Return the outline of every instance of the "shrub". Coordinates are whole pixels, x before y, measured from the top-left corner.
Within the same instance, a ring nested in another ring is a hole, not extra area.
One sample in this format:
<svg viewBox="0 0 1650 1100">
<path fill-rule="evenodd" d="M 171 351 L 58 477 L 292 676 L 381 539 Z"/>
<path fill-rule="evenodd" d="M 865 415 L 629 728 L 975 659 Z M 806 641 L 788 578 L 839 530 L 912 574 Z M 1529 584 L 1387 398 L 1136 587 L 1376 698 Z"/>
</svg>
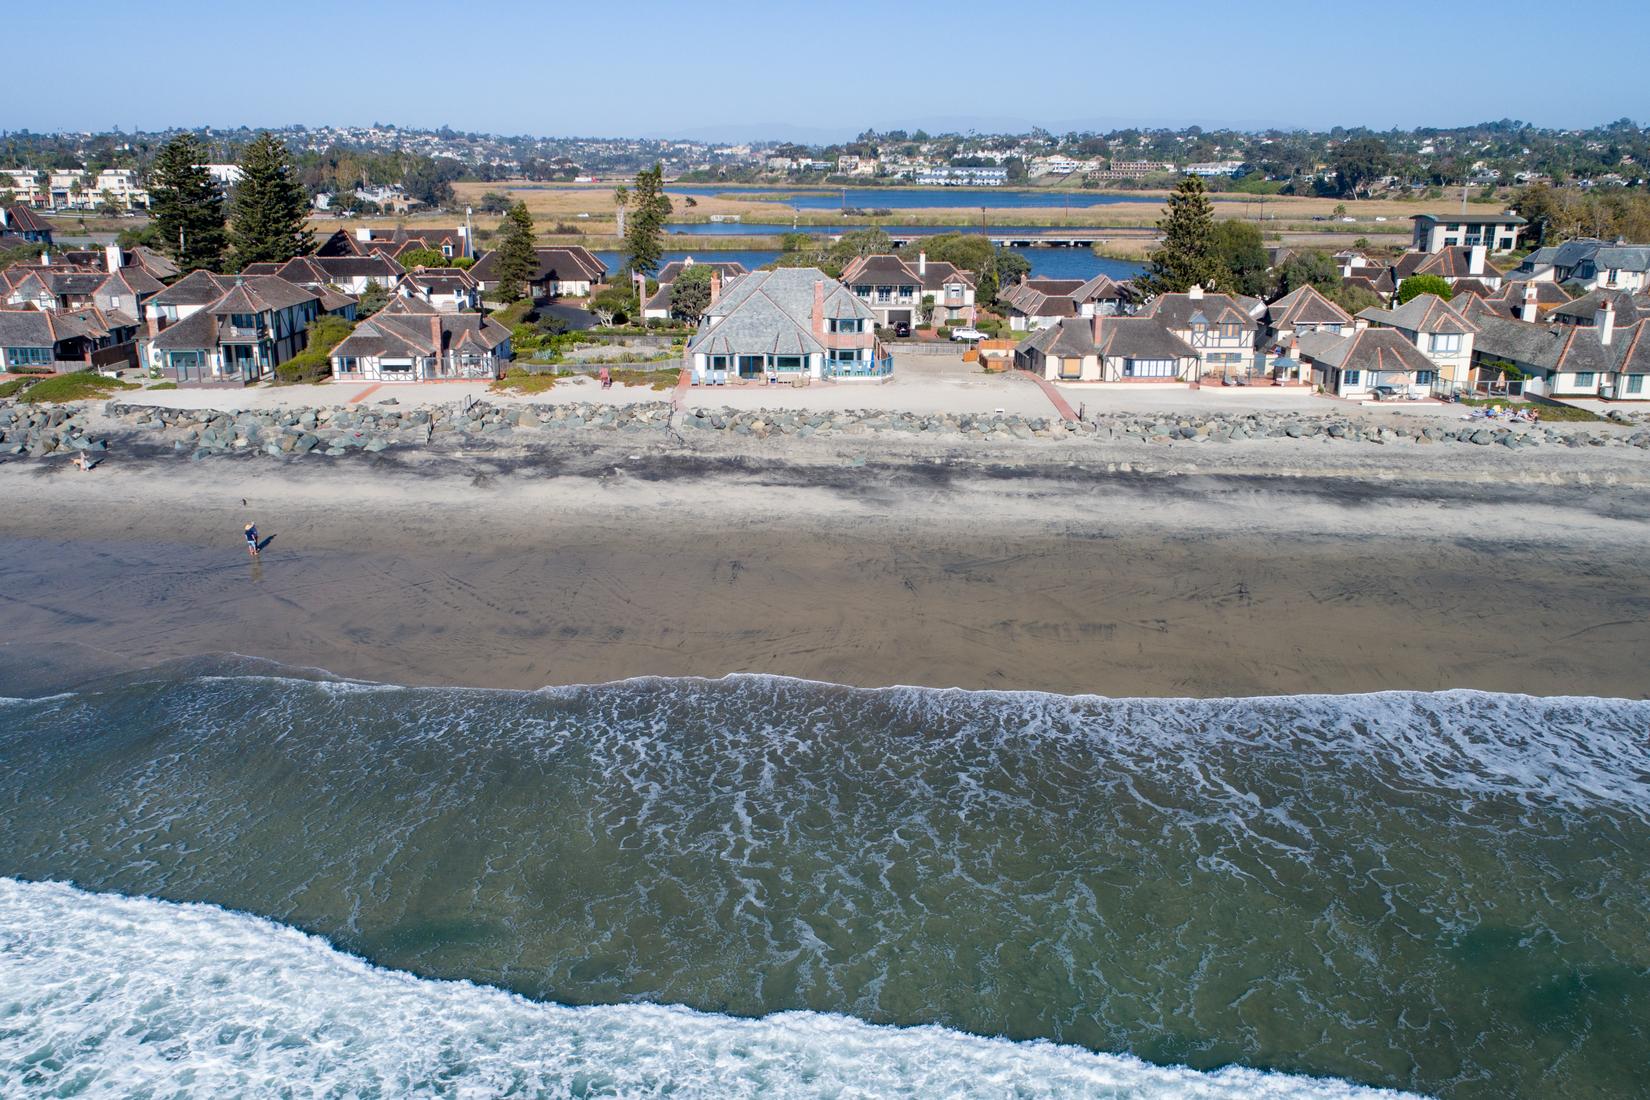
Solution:
<svg viewBox="0 0 1650 1100">
<path fill-rule="evenodd" d="M 52 376 L 33 383 L 18 399 L 26 403 L 50 403 L 80 401 L 103 397 L 115 391 L 141 388 L 136 385 L 100 375 L 89 370 Z"/>
</svg>

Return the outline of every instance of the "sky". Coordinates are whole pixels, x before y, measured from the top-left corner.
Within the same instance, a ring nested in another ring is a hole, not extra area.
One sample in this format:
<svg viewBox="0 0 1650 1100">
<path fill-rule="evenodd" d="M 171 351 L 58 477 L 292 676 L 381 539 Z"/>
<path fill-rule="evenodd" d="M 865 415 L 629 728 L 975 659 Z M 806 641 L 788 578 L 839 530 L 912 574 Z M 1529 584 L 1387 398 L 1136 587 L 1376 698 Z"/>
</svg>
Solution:
<svg viewBox="0 0 1650 1100">
<path fill-rule="evenodd" d="M 56 3 L 20 4 L 5 20 L 14 64 L 28 42 L 44 76 L 63 63 L 73 72 L 98 72 L 77 62 L 112 57 L 128 75 L 119 80 L 52 79 L 49 94 L 8 96 L 0 104 L 0 129 L 44 131 L 387 123 L 506 134 L 835 141 L 872 129 L 1022 131 L 1036 124 L 1055 131 L 1199 124 L 1208 129 L 1450 126 L 1509 117 L 1551 127 L 1584 127 L 1623 118 L 1650 122 L 1650 94 L 1631 60 L 1650 54 L 1650 4 L 1613 2 L 1589 8 L 1609 29 L 1603 40 L 1565 8 L 1533 0 L 1504 0 L 1488 7 L 1449 0 L 1176 0 L 1120 4 L 1102 0 L 702 0 L 692 3 L 651 0 L 431 2 L 424 0 L 147 0 L 137 26 L 128 0 L 80 0 L 70 25 Z M 1571 38 L 1577 71 L 1594 72 L 1595 47 L 1620 60 L 1621 81 L 1566 78 L 1572 67 L 1553 53 L 1520 65 L 1515 42 L 1534 41 L 1557 19 Z"/>
</svg>

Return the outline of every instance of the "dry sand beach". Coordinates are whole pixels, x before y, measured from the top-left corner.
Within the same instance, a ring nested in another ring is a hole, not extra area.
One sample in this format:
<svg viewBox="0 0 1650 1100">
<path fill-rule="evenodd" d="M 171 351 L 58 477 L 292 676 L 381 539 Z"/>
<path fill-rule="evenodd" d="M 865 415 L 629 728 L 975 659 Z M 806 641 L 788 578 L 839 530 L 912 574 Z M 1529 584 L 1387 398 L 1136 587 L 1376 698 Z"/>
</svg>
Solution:
<svg viewBox="0 0 1650 1100">
<path fill-rule="evenodd" d="M 198 462 L 120 450 L 90 476 L 57 461 L 0 464 L 0 554 L 6 667 L 43 685 L 82 679 L 88 662 L 113 671 L 175 658 L 236 653 L 383 681 L 524 688 L 625 678 L 763 672 L 861 685 L 912 684 L 1154 697 L 1460 688 L 1644 698 L 1650 637 L 1650 465 L 1637 450 L 1512 452 L 1270 442 L 1223 449 L 1036 444 L 958 447 L 886 438 L 752 441 L 618 437 L 592 432 L 571 440 L 283 462 L 258 456 Z M 248 518 L 274 539 L 257 563 L 240 546 Z"/>
</svg>

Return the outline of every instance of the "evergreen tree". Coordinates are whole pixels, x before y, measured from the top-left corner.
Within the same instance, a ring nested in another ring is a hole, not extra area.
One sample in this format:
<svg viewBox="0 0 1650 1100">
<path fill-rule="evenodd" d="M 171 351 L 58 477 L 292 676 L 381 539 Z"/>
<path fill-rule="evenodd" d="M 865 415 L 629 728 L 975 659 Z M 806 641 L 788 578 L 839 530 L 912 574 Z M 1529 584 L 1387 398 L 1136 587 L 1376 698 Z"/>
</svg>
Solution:
<svg viewBox="0 0 1650 1100">
<path fill-rule="evenodd" d="M 682 271 L 670 288 L 670 303 L 672 314 L 679 319 L 696 324 L 709 307 L 714 270 L 709 264 L 696 264 Z"/>
<path fill-rule="evenodd" d="M 497 297 L 505 301 L 516 301 L 526 293 L 526 286 L 536 272 L 537 260 L 534 245 L 534 222 L 524 202 L 518 201 L 511 207 L 502 223 L 499 250 Z"/>
<path fill-rule="evenodd" d="M 262 132 L 247 146 L 241 160 L 242 178 L 235 188 L 231 234 L 234 264 L 238 269 L 257 262 L 282 262 L 314 250 L 313 234 L 307 225 L 309 202 L 283 143 L 267 132 Z"/>
<path fill-rule="evenodd" d="M 1185 176 L 1169 197 L 1167 215 L 1156 224 L 1163 235 L 1162 244 L 1149 255 L 1146 273 L 1135 282 L 1144 290 L 1153 294 L 1185 292 L 1195 284 L 1209 290 L 1224 290 L 1228 276 L 1216 246 L 1213 209 L 1202 180 L 1195 176 Z"/>
<path fill-rule="evenodd" d="M 638 172 L 632 188 L 620 192 L 626 211 L 626 223 L 624 235 L 624 273 L 654 274 L 659 268 L 663 253 L 664 221 L 672 211 L 672 203 L 663 190 L 661 165 L 656 162 L 652 167 Z"/>
<path fill-rule="evenodd" d="M 183 273 L 198 269 L 217 269 L 222 265 L 226 243 L 223 195 L 203 165 L 208 157 L 206 148 L 195 135 L 185 133 L 167 142 L 157 154 L 153 167 L 151 193 L 151 215 L 163 248 Z"/>
</svg>

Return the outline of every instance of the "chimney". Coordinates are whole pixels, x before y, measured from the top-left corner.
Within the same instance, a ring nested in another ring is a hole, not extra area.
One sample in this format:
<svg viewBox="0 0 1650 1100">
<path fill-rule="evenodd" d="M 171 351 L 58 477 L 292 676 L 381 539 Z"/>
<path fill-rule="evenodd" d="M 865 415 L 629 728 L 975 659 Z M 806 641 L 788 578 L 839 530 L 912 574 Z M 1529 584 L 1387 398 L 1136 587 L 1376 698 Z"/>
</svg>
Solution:
<svg viewBox="0 0 1650 1100">
<path fill-rule="evenodd" d="M 371 229 L 364 226 L 358 226 L 355 230 L 355 240 L 364 242 L 371 240 Z"/>
<path fill-rule="evenodd" d="M 1097 349 L 1101 343 L 1103 321 L 1103 315 L 1098 312 L 1092 314 L 1091 321 L 1092 339 Z"/>
<path fill-rule="evenodd" d="M 1483 244 L 1472 245 L 1469 252 L 1468 274 L 1475 277 L 1483 275 L 1487 253 L 1487 247 Z"/>
<path fill-rule="evenodd" d="M 822 280 L 816 280 L 814 284 L 813 301 L 811 318 L 813 335 L 822 341 L 825 334 L 824 305 L 824 284 Z"/>
<path fill-rule="evenodd" d="M 918 262 L 918 272 L 919 277 L 925 277 L 927 264 L 925 251 L 919 251 Z"/>
<path fill-rule="evenodd" d="M 1613 302 L 1609 297 L 1605 297 L 1600 303 L 1595 314 L 1595 325 L 1600 343 L 1605 346 L 1609 346 L 1612 341 L 1615 317 L 1615 312 Z"/>
<path fill-rule="evenodd" d="M 1354 316 L 1354 332 L 1360 332 L 1366 330 L 1370 327 L 1368 318 L 1361 316 Z"/>
<path fill-rule="evenodd" d="M 40 255 L 40 262 L 42 266 L 49 266 L 51 261 L 49 251 L 43 250 Z"/>
<path fill-rule="evenodd" d="M 1204 296 L 1204 288 L 1200 285 L 1194 284 L 1187 292 L 1189 298 L 1193 300 L 1201 300 Z"/>
<path fill-rule="evenodd" d="M 1533 282 L 1527 282 L 1524 287 L 1522 304 L 1519 311 L 1519 320 L 1529 323 L 1535 323 L 1538 315 L 1537 304 L 1537 291 Z"/>
<path fill-rule="evenodd" d="M 713 306 L 718 302 L 722 288 L 721 274 L 719 269 L 713 269 L 710 280 L 709 304 Z"/>
<path fill-rule="evenodd" d="M 442 328 L 439 315 L 433 314 L 429 317 L 435 358 L 439 361 L 442 356 Z"/>
<path fill-rule="evenodd" d="M 112 243 L 105 246 L 106 265 L 107 271 L 112 274 L 118 273 L 122 266 L 122 253 L 120 247 Z"/>
</svg>

